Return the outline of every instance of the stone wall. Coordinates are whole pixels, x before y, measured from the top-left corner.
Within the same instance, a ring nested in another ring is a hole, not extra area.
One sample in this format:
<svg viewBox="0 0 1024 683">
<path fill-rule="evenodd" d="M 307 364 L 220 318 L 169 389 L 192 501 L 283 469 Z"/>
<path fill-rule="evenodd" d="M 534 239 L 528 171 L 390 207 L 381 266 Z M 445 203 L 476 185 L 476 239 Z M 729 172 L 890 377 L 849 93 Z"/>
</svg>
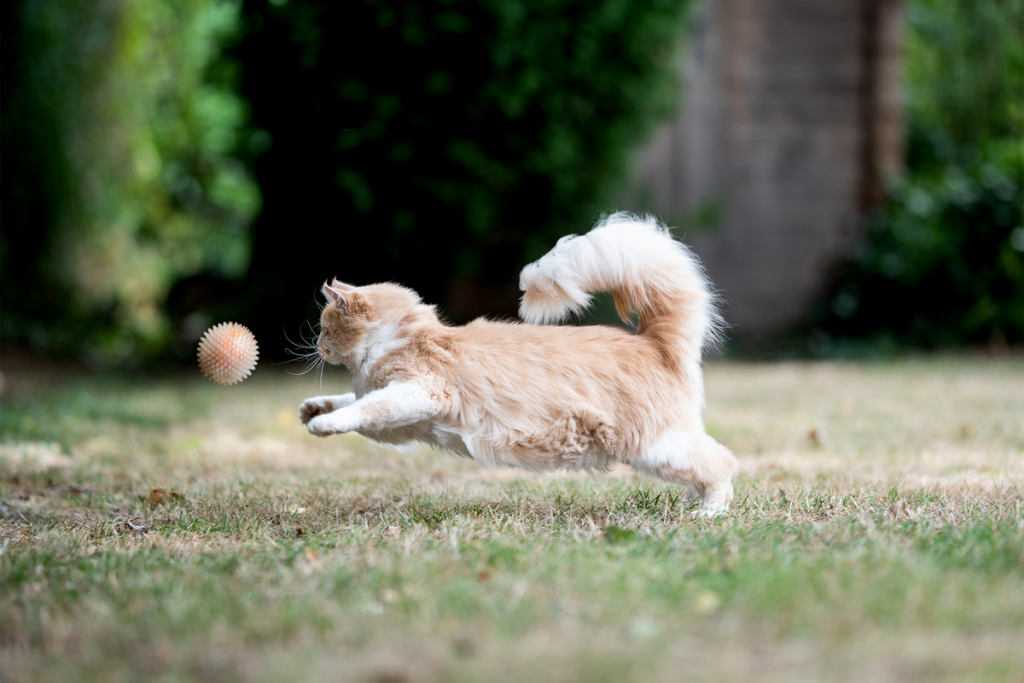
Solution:
<svg viewBox="0 0 1024 683">
<path fill-rule="evenodd" d="M 683 228 L 724 297 L 726 317 L 734 335 L 750 337 L 778 331 L 805 318 L 856 237 L 865 209 L 881 200 L 881 179 L 899 170 L 902 149 L 899 92 L 901 25 L 900 0 L 706 0 L 699 11 L 695 31 L 681 67 L 685 100 L 678 117 L 656 132 L 640 153 L 636 203 Z M 712 226 L 694 225 L 697 214 Z"/>
</svg>

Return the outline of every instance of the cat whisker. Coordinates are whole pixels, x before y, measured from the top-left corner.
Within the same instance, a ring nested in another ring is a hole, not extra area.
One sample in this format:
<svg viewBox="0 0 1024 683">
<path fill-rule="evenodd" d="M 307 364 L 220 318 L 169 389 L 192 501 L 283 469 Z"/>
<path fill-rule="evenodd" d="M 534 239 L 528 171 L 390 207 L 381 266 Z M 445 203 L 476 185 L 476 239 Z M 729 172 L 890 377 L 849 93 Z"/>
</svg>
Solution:
<svg viewBox="0 0 1024 683">
<path fill-rule="evenodd" d="M 278 365 L 283 365 L 298 362 L 315 360 L 319 355 L 319 352 L 315 349 L 307 352 L 301 353 L 292 349 L 286 349 L 284 351 L 294 357 L 275 364 Z"/>
<path fill-rule="evenodd" d="M 297 359 L 308 358 L 318 355 L 319 351 L 314 347 L 309 347 L 311 350 L 305 352 L 301 352 L 291 349 L 286 349 L 286 353 L 296 357 L 286 362 L 292 362 Z"/>
<path fill-rule="evenodd" d="M 299 372 L 295 373 L 289 372 L 294 376 L 299 376 L 307 374 L 310 372 L 315 370 L 324 363 L 324 360 L 316 354 L 310 354 L 305 358 L 306 362 L 305 368 Z M 288 362 L 294 362 L 301 359 L 295 359 Z"/>
<path fill-rule="evenodd" d="M 314 326 L 309 320 L 305 320 L 303 324 L 304 326 L 308 326 L 314 338 L 319 337 L 317 330 L 320 326 L 319 320 L 317 320 L 315 329 Z M 300 326 L 300 335 L 302 335 L 303 326 Z M 303 341 L 306 341 L 305 337 L 302 336 Z"/>
<path fill-rule="evenodd" d="M 288 335 L 286 331 L 282 331 L 286 339 L 291 345 L 299 348 L 312 349 L 316 349 L 315 343 L 306 339 L 302 332 L 301 325 L 299 331 L 301 343 L 298 343 L 292 340 Z M 308 324 L 307 320 L 304 324 Z"/>
<path fill-rule="evenodd" d="M 315 370 L 319 364 L 323 362 L 316 341 L 319 336 L 307 319 L 299 329 L 300 342 L 293 341 L 284 329 L 283 334 L 290 345 L 296 348 L 285 348 L 286 353 L 294 357 L 277 365 L 298 362 L 305 362 L 303 369 L 298 372 L 288 372 L 294 376 L 301 376 Z M 313 334 L 313 340 L 307 339 L 303 328 L 307 324 Z"/>
</svg>

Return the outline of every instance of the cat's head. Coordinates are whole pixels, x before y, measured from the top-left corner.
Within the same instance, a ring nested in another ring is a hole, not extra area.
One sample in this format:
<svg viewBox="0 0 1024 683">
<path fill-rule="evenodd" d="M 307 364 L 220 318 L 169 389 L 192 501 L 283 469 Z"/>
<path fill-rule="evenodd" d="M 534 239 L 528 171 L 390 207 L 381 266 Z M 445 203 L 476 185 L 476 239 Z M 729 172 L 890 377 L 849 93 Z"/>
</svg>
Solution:
<svg viewBox="0 0 1024 683">
<path fill-rule="evenodd" d="M 393 342 L 401 336 L 403 324 L 420 309 L 425 308 L 416 293 L 398 285 L 387 283 L 357 287 L 335 280 L 329 284 L 325 283 L 321 289 L 328 302 L 321 315 L 321 330 L 317 343 L 317 348 L 322 358 L 333 364 L 343 363 L 353 370 L 358 369 L 366 355 L 367 347 L 376 344 Z"/>
</svg>

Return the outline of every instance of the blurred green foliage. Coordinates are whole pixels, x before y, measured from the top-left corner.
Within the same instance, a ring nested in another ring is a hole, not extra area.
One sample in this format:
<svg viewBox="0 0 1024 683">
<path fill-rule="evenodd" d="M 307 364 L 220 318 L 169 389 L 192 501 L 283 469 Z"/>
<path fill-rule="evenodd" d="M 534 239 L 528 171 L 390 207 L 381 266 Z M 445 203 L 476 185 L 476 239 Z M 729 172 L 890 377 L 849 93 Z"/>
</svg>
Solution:
<svg viewBox="0 0 1024 683">
<path fill-rule="evenodd" d="M 101 362 L 114 362 L 164 348 L 169 330 L 162 302 L 177 278 L 205 269 L 236 277 L 244 273 L 249 261 L 248 225 L 261 204 L 258 188 L 233 153 L 247 115 L 246 105 L 232 90 L 236 76 L 230 63 L 219 59 L 221 45 L 236 29 L 239 4 L 230 0 L 114 0 L 97 4 L 72 0 L 25 0 L 4 3 L 2 136 L 4 155 L 3 228 L 0 255 L 4 278 L 0 301 L 2 336 L 53 351 L 74 353 Z"/>
<path fill-rule="evenodd" d="M 379 0 L 280 2 L 249 0 L 244 4 L 245 35 L 234 53 L 245 66 L 242 92 L 253 108 L 253 125 L 267 132 L 273 144 L 253 165 L 264 196 L 264 210 L 254 228 L 254 260 L 246 291 L 260 305 L 250 314 L 262 347 L 316 314 L 314 296 L 324 279 L 335 276 L 355 284 L 392 280 L 412 287 L 456 322 L 483 314 L 516 315 L 518 270 L 551 247 L 558 235 L 587 230 L 605 210 L 628 169 L 629 156 L 654 122 L 673 111 L 679 100 L 675 62 L 686 31 L 688 0 Z"/>
<path fill-rule="evenodd" d="M 110 362 L 168 352 L 191 355 L 189 335 L 228 315 L 252 325 L 268 354 L 282 351 L 282 327 L 292 333 L 316 312 L 313 295 L 324 278 L 335 275 L 358 283 L 392 279 L 414 287 L 457 320 L 482 313 L 515 314 L 517 270 L 564 232 L 585 230 L 604 209 L 638 139 L 679 101 L 673 59 L 685 33 L 687 0 L 357 0 L 345 3 L 321 0 L 112 0 L 97 5 L 73 0 L 15 0 L 3 5 L 3 121 L 4 175 L 0 330 L 4 339 Z"/>
<path fill-rule="evenodd" d="M 914 0 L 907 3 L 906 58 L 907 174 L 890 185 L 890 202 L 869 217 L 866 237 L 831 299 L 823 328 L 835 336 L 867 338 L 892 346 L 907 344 L 929 348 L 982 344 L 1021 344 L 1024 336 L 1024 0 Z"/>
<path fill-rule="evenodd" d="M 831 300 L 831 328 L 844 336 L 869 336 L 891 344 L 907 343 L 928 348 L 987 343 L 1020 343 L 1024 337 L 1024 238 L 1021 215 L 1024 193 L 1020 190 L 1023 168 L 1021 150 L 994 144 L 994 150 L 983 153 L 983 161 L 964 166 L 952 165 L 939 174 L 911 177 L 892 188 L 892 203 L 870 218 L 868 240 L 859 250 L 849 273 Z"/>
<path fill-rule="evenodd" d="M 1007 144 L 1024 142 L 1024 0 L 911 0 L 907 5 L 905 68 L 909 142 L 908 147 L 908 165 L 913 173 L 936 171 L 950 165 L 976 162 L 993 150 L 984 148 L 990 141 L 997 140 Z"/>
</svg>

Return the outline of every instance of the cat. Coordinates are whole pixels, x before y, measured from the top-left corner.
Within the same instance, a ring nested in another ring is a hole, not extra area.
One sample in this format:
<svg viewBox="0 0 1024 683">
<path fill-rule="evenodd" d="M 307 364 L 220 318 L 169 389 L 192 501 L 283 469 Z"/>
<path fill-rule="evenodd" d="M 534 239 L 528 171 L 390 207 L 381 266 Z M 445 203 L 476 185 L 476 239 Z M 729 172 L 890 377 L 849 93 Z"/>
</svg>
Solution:
<svg viewBox="0 0 1024 683">
<path fill-rule="evenodd" d="M 656 219 L 619 212 L 602 219 L 587 235 L 562 237 L 548 254 L 521 271 L 521 323 L 478 319 L 462 327 L 446 326 L 414 291 L 392 283 L 355 287 L 336 280 L 321 289 L 328 302 L 322 313 L 317 352 L 326 363 L 345 365 L 352 372 L 354 393 L 310 398 L 300 405 L 300 417 L 312 435 L 324 436 L 354 431 L 376 441 L 394 445 L 422 441 L 473 459 L 485 467 L 512 466 L 539 472 L 557 469 L 607 470 L 619 461 L 642 473 L 683 486 L 701 500 L 700 513 L 711 517 L 726 512 L 733 496 L 732 477 L 738 466 L 732 453 L 705 433 L 701 413 L 705 403 L 700 354 L 721 328 L 711 288 L 696 257 Z M 545 326 L 588 308 L 592 292 L 611 291 L 619 316 L 628 321 L 636 315 L 637 334 L 609 326 Z"/>
</svg>

